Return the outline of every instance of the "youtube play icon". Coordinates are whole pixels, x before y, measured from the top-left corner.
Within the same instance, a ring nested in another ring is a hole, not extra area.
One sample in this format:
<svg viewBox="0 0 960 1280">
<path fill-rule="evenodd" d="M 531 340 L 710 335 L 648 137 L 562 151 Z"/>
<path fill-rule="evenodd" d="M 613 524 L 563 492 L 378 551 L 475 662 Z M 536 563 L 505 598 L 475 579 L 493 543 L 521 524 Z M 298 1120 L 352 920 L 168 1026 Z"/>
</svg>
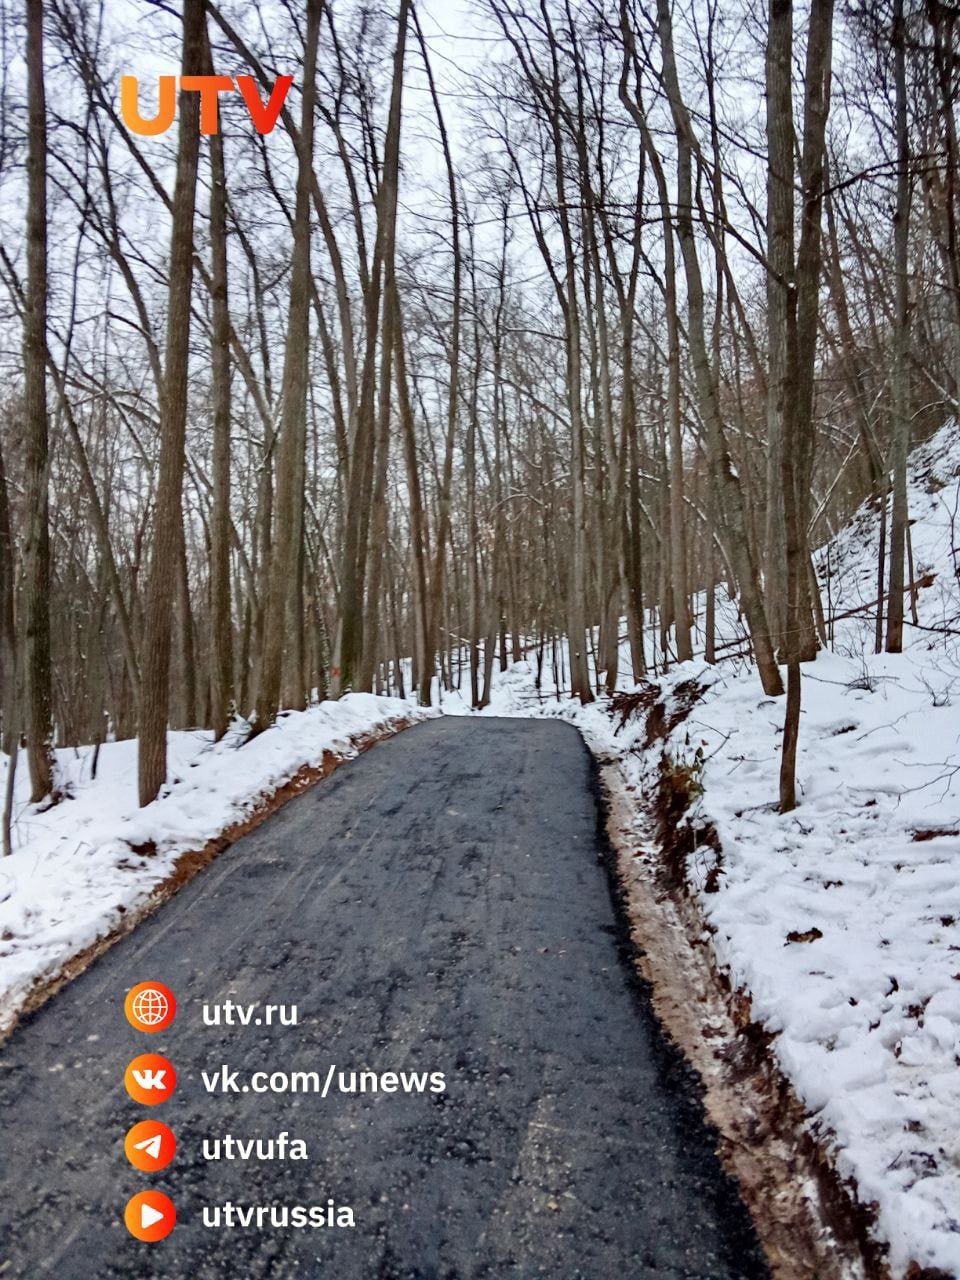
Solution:
<svg viewBox="0 0 960 1280">
<path fill-rule="evenodd" d="M 139 1240 L 152 1243 L 162 1240 L 172 1232 L 176 1223 L 176 1209 L 171 1199 L 161 1192 L 149 1190 L 135 1194 L 127 1203 L 124 1215 L 125 1224 L 129 1232 Z"/>
</svg>

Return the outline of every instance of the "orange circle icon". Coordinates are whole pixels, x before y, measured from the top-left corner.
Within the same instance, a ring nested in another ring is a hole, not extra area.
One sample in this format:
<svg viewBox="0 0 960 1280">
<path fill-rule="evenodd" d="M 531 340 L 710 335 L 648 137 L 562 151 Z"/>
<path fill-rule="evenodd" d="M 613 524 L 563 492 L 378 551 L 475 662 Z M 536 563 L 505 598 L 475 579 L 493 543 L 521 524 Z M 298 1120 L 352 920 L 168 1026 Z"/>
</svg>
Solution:
<svg viewBox="0 0 960 1280">
<path fill-rule="evenodd" d="M 172 1022 L 176 1013 L 176 1001 L 172 991 L 164 984 L 153 981 L 139 983 L 131 988 L 125 999 L 124 1010 L 128 1021 L 135 1030 L 151 1034 L 165 1030 Z"/>
<path fill-rule="evenodd" d="M 136 1194 L 128 1201 L 124 1213 L 124 1222 L 129 1232 L 139 1240 L 151 1243 L 160 1241 L 171 1233 L 176 1223 L 176 1209 L 169 1197 L 158 1191 L 148 1190 Z"/>
<path fill-rule="evenodd" d="M 154 1054 L 144 1054 L 136 1057 L 128 1065 L 124 1074 L 124 1085 L 131 1098 L 144 1105 L 155 1105 L 166 1101 L 172 1094 L 176 1086 L 176 1073 L 171 1062 L 165 1056 Z"/>
<path fill-rule="evenodd" d="M 134 1167 L 148 1173 L 158 1172 L 170 1164 L 176 1152 L 176 1139 L 171 1129 L 160 1121 L 146 1120 L 133 1125 L 125 1137 L 124 1148 L 127 1158 Z"/>
</svg>

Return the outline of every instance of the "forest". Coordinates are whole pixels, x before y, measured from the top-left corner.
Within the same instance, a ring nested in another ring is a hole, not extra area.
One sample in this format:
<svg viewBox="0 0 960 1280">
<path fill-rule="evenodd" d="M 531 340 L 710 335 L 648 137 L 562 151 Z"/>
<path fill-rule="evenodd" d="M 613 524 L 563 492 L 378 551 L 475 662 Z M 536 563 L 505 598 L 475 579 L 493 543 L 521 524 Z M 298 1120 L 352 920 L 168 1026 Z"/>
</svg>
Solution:
<svg viewBox="0 0 960 1280">
<path fill-rule="evenodd" d="M 876 651 L 899 652 L 918 615 L 907 494 L 907 453 L 956 413 L 960 389 L 960 6 L 939 1 L 643 0 L 392 0 L 181 0 L 1 0 L 0 11 L 0 666 L 3 750 L 29 772 L 34 803 L 61 797 L 54 749 L 137 737 L 139 803 L 150 803 L 166 782 L 168 726 L 264 732 L 283 710 L 365 689 L 436 703 L 452 688 L 484 707 L 495 671 L 523 657 L 581 703 L 617 689 L 624 639 L 635 681 L 702 654 L 708 663 L 754 663 L 763 692 L 786 708 L 778 805 L 793 808 L 803 665 L 829 642 L 835 617 L 830 578 L 811 558 L 866 498 L 883 513 L 874 602 Z M 266 105 L 279 75 L 293 78 L 273 131 L 258 132 L 242 94 L 181 89 L 175 123 L 155 135 L 131 128 L 120 81 L 135 75 L 140 121 L 158 116 L 158 76 L 247 76 Z M 737 603 L 737 638 L 717 636 L 716 586 Z M 14 767 L 8 769 L 5 828 L 8 849 Z"/>
</svg>

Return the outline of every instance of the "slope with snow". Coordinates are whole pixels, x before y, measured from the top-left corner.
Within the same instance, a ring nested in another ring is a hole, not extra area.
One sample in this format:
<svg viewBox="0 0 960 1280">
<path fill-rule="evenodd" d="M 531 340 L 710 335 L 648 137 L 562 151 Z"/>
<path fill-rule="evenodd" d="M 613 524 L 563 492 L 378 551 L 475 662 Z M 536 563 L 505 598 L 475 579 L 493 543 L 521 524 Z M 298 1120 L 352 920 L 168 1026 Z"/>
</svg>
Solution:
<svg viewBox="0 0 960 1280">
<path fill-rule="evenodd" d="M 960 836 L 960 527 L 960 431 L 952 423 L 912 455 L 909 493 L 915 579 L 934 579 L 918 593 L 918 626 L 907 626 L 903 655 L 873 654 L 874 608 L 837 622 L 833 648 L 804 671 L 799 778 L 802 802 L 795 812 L 781 817 L 774 808 L 783 709 L 762 696 L 750 675 L 727 679 L 721 667 L 700 675 L 711 687 L 686 723 L 673 732 L 669 750 L 680 761 L 702 754 L 700 818 L 713 821 L 723 850 L 717 893 L 706 892 L 713 850 L 692 854 L 687 870 L 711 927 L 718 960 L 751 996 L 754 1017 L 774 1034 L 777 1059 L 811 1114 L 811 1127 L 831 1145 L 840 1174 L 854 1178 L 862 1203 L 876 1205 L 878 1234 L 890 1244 L 890 1264 L 897 1275 L 911 1262 L 960 1275 Z M 879 515 L 867 507 L 817 559 L 837 614 L 875 600 Z"/>
</svg>

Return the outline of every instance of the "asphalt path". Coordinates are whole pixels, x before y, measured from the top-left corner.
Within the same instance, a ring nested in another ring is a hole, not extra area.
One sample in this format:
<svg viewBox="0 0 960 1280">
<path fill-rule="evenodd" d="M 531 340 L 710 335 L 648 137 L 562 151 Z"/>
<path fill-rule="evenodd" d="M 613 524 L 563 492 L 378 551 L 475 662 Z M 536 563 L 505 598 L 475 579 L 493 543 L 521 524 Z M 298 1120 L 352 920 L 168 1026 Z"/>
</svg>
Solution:
<svg viewBox="0 0 960 1280">
<path fill-rule="evenodd" d="M 350 762 L 235 845 L 0 1045 L 0 1280 L 184 1277 L 190 1280 L 322 1277 L 332 1280 L 451 1280 L 501 1277 L 599 1280 L 760 1277 L 768 1275 L 746 1212 L 714 1153 L 716 1137 L 704 1124 L 695 1077 L 661 1034 L 630 964 L 599 827 L 593 764 L 576 730 L 560 722 L 445 717 L 408 730 Z M 205 1226 L 215 1207 L 329 1206 L 351 1209 L 354 1227 Z M 146 1245 L 127 1235 L 121 1215 L 129 1195 L 153 1186 L 176 1201 L 178 1224 L 166 1241 Z M 170 1030 L 149 1036 L 128 1027 L 121 1006 L 130 986 L 153 978 L 173 988 L 180 1007 Z M 170 1101 L 149 1109 L 130 1100 L 121 1083 L 127 1061 L 144 1052 L 165 1054 L 176 1066 L 179 1086 Z M 122 1153 L 127 1128 L 150 1117 L 174 1129 L 180 1148 L 168 1170 L 151 1176 L 133 1170 Z M 219 1137 L 274 1139 L 282 1131 L 306 1145 L 307 1160 L 210 1160 L 203 1149 Z M 334 1066 L 328 1094 L 253 1092 L 253 1073 L 309 1073 L 325 1082 Z M 229 1001 L 258 1005 L 251 1026 L 206 1026 L 202 1009 Z M 393 1071 L 443 1074 L 443 1092 L 391 1091 Z M 263 1025 L 265 1002 L 297 1005 L 298 1026 Z M 344 1092 L 359 1071 L 378 1072 L 378 1092 Z M 237 1091 L 208 1093 L 203 1080 L 223 1067 Z"/>
</svg>

